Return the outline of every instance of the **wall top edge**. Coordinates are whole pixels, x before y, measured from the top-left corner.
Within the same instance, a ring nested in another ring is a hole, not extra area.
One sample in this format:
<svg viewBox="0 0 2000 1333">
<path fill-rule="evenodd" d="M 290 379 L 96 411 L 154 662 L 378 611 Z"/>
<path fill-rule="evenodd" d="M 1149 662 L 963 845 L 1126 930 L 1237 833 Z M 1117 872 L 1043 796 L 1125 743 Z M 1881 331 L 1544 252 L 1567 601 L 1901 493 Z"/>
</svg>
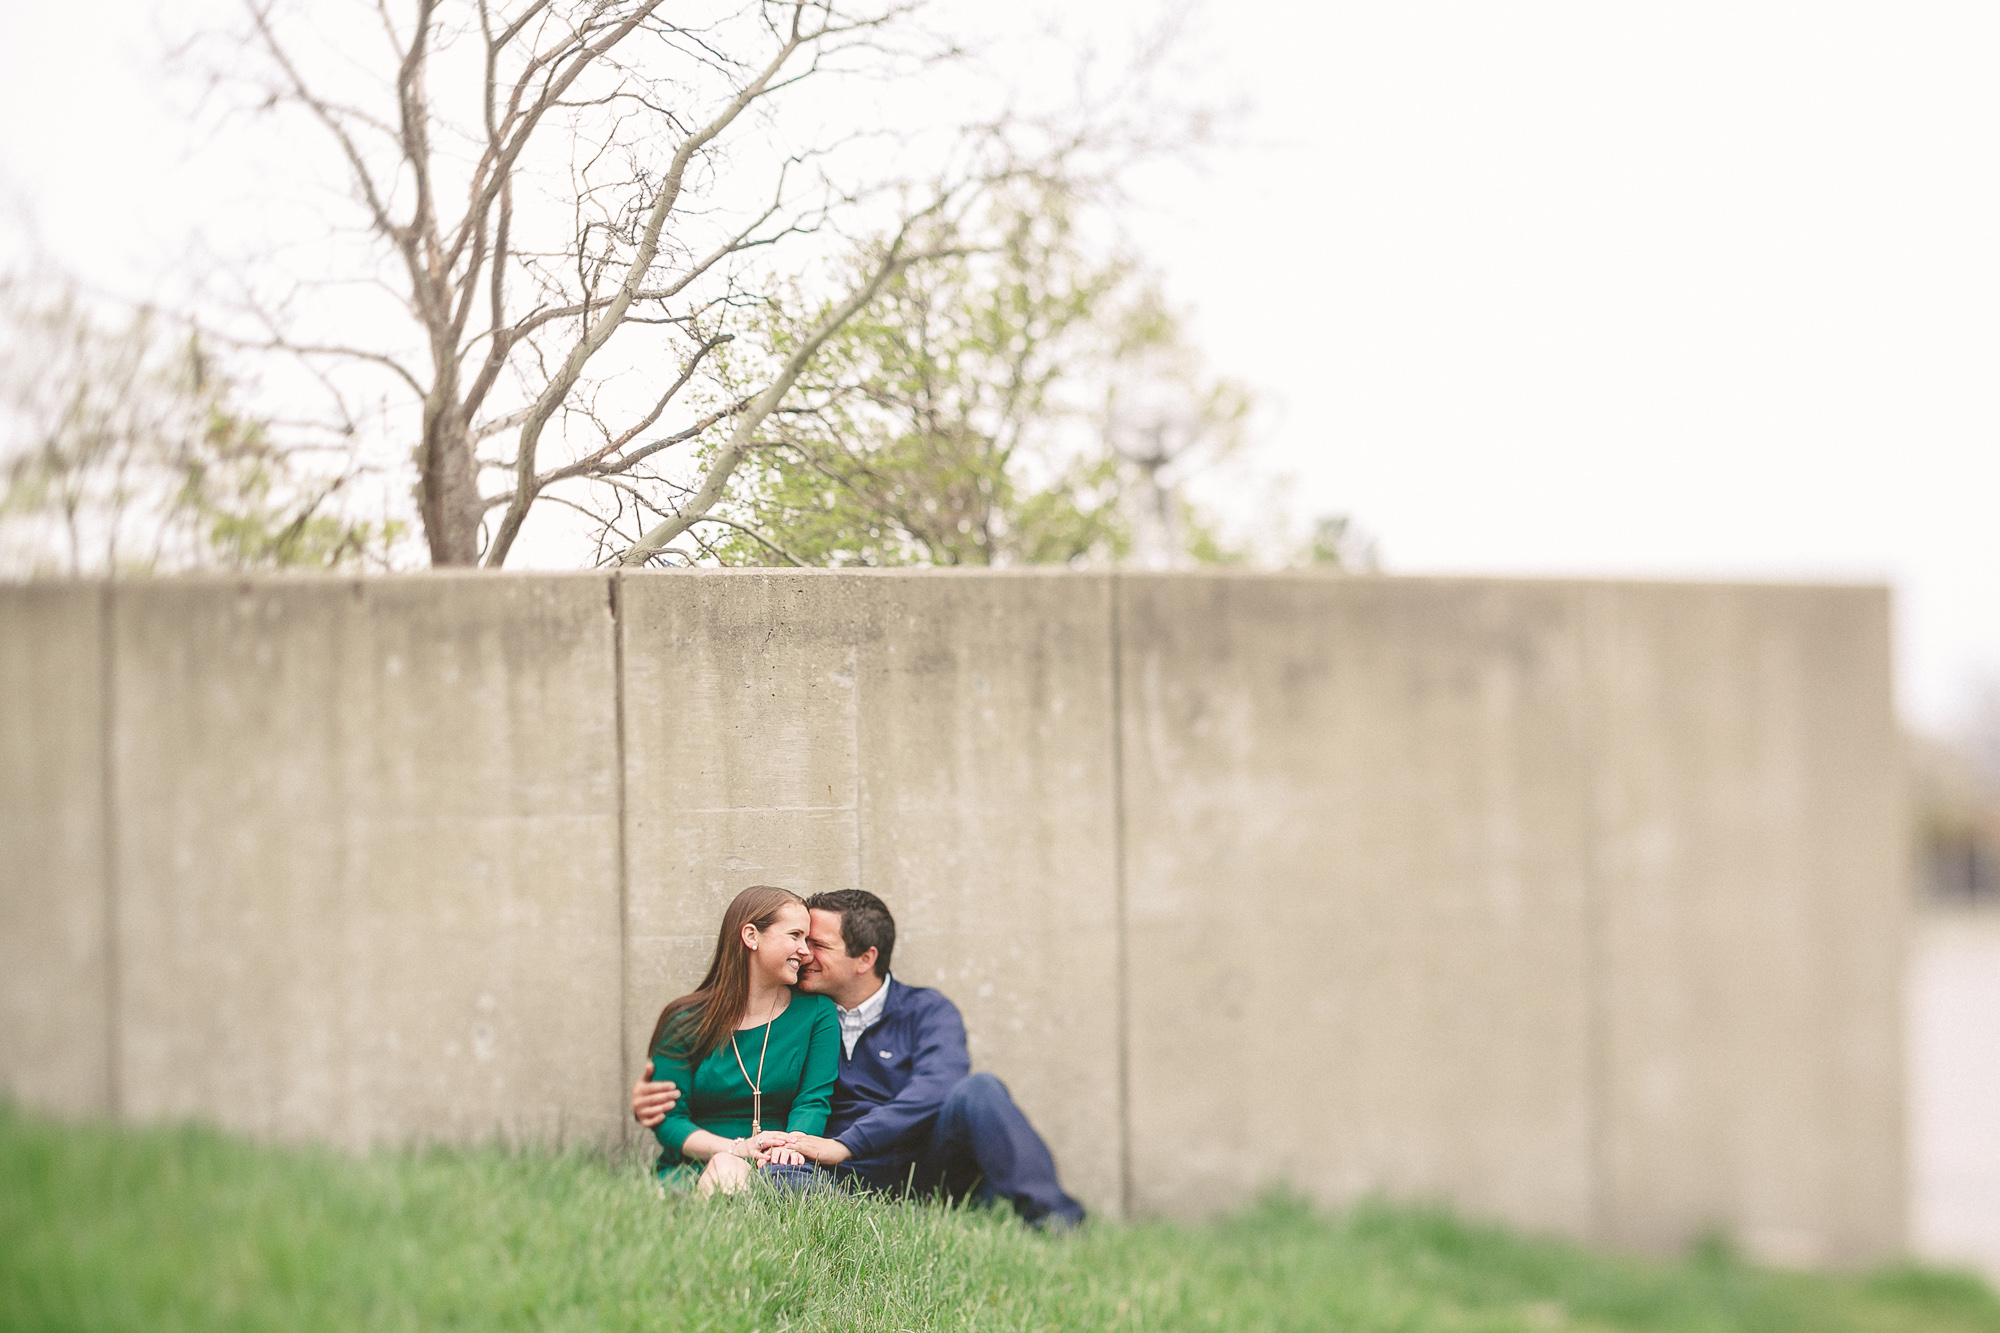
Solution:
<svg viewBox="0 0 2000 1333">
<path fill-rule="evenodd" d="M 209 571 L 138 577 L 38 577 L 22 579 L 0 577 L 0 591 L 55 588 L 107 588 L 125 591 L 155 586 L 167 587 L 254 588 L 298 586 L 321 588 L 326 587 L 409 585 L 431 582 L 503 582 L 554 581 L 607 583 L 614 575 L 609 571 L 492 571 L 462 569 L 438 569 L 360 575 L 349 572 L 298 571 L 239 573 Z"/>
<path fill-rule="evenodd" d="M 1180 581 L 1303 582 L 1365 586 L 1411 586 L 1560 589 L 1717 590 L 1850 593 L 1892 597 L 1893 586 L 1884 581 L 1548 575 L 1355 573 L 1335 570 L 1210 568 L 1180 570 L 1086 569 L 1038 566 L 996 569 L 952 567 L 838 568 L 747 567 L 637 570 L 427 570 L 361 575 L 333 572 L 194 573 L 142 578 L 68 577 L 0 578 L 0 592 L 52 588 L 235 587 L 390 585 L 461 581 L 572 582 L 673 579 L 800 578 L 1015 580 L 1028 579 L 1118 580 L 1151 583 Z"/>
<path fill-rule="evenodd" d="M 1605 590 L 1718 590 L 1796 592 L 1833 592 L 1893 597 L 1895 588 L 1888 581 L 1794 578 L 1715 578 L 1626 575 L 1395 573 L 1365 573 L 1307 568 L 1271 570 L 1215 567 L 1185 570 L 1112 570 L 1122 580 L 1151 582 L 1185 580 L 1312 581 L 1361 586 L 1411 586 Z"/>
</svg>

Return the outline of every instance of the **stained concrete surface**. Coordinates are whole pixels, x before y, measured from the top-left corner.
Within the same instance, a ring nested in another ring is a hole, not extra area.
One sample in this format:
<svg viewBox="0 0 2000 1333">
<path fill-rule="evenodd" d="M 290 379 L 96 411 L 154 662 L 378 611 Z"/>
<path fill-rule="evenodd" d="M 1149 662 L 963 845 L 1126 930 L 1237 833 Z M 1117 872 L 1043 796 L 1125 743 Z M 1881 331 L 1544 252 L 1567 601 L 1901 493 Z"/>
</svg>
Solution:
<svg viewBox="0 0 2000 1333">
<path fill-rule="evenodd" d="M 858 589 L 833 583 L 746 572 L 713 578 L 625 577 L 618 582 L 625 683 L 625 796 L 628 876 L 626 1063 L 635 1071 L 661 1006 L 698 983 L 712 953 L 723 909 L 739 890 L 768 882 L 805 894 L 857 885 L 856 663 L 864 611 Z"/>
<path fill-rule="evenodd" d="M 198 1117 L 259 1135 L 363 1145 L 396 1141 L 605 1139 L 617 1135 L 623 1098 L 615 1051 L 602 1035 L 618 1026 L 620 988 L 612 622 L 603 579 L 182 582 L 121 586 L 114 594 L 116 859 L 123 1110 L 136 1119 Z"/>
<path fill-rule="evenodd" d="M 962 580 L 923 575 L 870 581 L 876 651 L 861 659 L 860 883 L 891 901 L 908 933 L 898 950 L 905 978 L 944 989 L 965 1013 L 975 1067 L 998 1073 L 1057 1154 L 1066 1186 L 1097 1213 L 1117 1216 L 1121 1207 L 1116 815 L 1108 578 L 1031 574 L 991 575 L 972 597 Z"/>
<path fill-rule="evenodd" d="M 1579 690 L 1573 597 L 1564 586 L 1289 578 L 1130 577 L 1122 582 L 1120 619 L 1126 797 L 1133 1193 L 1141 1210 L 1190 1218 L 1240 1204 L 1273 1178 L 1330 1204 L 1373 1194 L 1451 1199 L 1471 1211 L 1576 1236 L 1590 1232 L 1592 1182 L 1586 828 L 1580 816 Z"/>
<path fill-rule="evenodd" d="M 1600 1030 L 1602 1234 L 1620 1245 L 1667 1250 L 1707 1226 L 1726 1227 L 1754 1256 L 1791 1264 L 1845 1263 L 1895 1252 L 1904 1237 L 1900 985 L 1907 885 L 1896 731 L 1890 705 L 1887 596 L 1878 589 L 1608 585 L 1588 589 L 1585 649 L 1593 695 L 1591 817 L 1599 956 L 1592 995 Z"/>
<path fill-rule="evenodd" d="M 110 888 L 105 859 L 103 585 L 91 583 L 0 587 L 0 884 L 0 1052 L 0 1090 L 27 1105 L 67 1114 L 106 1114 L 113 1106 L 107 924 Z"/>
<path fill-rule="evenodd" d="M 1846 1262 L 1895 1252 L 1904 1231 L 1898 983 L 1906 885 L 1887 654 L 1887 597 L 1875 589 L 1127 576 L 1121 583 L 1134 1192 L 1142 1209 L 1190 1216 L 1245 1197 L 1272 1175 L 1334 1204 L 1369 1193 L 1448 1197 L 1476 1214 L 1663 1251 L 1712 1226 L 1731 1230 L 1755 1256 L 1792 1263 Z"/>
</svg>

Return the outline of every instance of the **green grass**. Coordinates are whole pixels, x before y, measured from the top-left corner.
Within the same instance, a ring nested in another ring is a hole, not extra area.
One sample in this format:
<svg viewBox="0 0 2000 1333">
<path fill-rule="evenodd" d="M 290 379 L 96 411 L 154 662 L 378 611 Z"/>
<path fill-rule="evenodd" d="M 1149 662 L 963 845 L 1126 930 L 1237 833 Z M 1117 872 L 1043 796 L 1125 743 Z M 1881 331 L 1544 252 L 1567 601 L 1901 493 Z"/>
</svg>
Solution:
<svg viewBox="0 0 2000 1333">
<path fill-rule="evenodd" d="M 348 1158 L 322 1151 L 257 1147 L 207 1131 L 60 1126 L 0 1109 L 0 1329 L 1025 1329 L 1070 1328 L 1444 1331 L 1631 1330 L 1817 1333 L 2000 1333 L 2000 1301 L 1971 1277 L 1906 1268 L 1847 1278 L 1771 1272 L 1736 1263 L 1720 1245 L 1675 1264 L 1644 1263 L 1464 1223 L 1438 1212 L 1371 1206 L 1335 1218 L 1275 1200 L 1231 1220 L 1198 1227 L 1094 1225 L 1068 1237 L 1031 1234 L 1002 1213 L 874 1203 L 843 1197 L 660 1200 L 641 1169 L 589 1157 L 446 1151 Z"/>
</svg>

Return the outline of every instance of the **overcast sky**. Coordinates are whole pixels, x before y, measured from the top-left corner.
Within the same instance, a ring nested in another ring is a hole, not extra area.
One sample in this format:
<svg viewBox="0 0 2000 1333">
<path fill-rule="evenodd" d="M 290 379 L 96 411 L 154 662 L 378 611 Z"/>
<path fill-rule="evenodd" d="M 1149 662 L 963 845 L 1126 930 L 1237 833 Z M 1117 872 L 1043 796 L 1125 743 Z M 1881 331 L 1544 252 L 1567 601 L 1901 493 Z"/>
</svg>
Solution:
<svg viewBox="0 0 2000 1333">
<path fill-rule="evenodd" d="M 1410 0 L 1365 5 L 1234 0 L 1208 17 L 1202 62 L 1212 83 L 1252 97 L 1255 109 L 1204 179 L 1163 184 L 1137 226 L 1217 367 L 1254 384 L 1272 403 L 1268 465 L 1291 474 L 1302 513 L 1347 513 L 1378 538 L 1390 571 L 1885 580 L 1896 586 L 1901 703 L 1922 724 L 1948 723 L 1973 678 L 2000 673 L 2000 85 L 2000 8 L 1968 3 L 1580 3 Z M 94 5 L 95 40 L 79 41 L 73 9 L 0 5 L 0 170 L 64 257 L 129 290 L 178 253 L 214 198 L 240 188 L 213 153 L 190 167 L 160 84 L 149 0 Z"/>
</svg>

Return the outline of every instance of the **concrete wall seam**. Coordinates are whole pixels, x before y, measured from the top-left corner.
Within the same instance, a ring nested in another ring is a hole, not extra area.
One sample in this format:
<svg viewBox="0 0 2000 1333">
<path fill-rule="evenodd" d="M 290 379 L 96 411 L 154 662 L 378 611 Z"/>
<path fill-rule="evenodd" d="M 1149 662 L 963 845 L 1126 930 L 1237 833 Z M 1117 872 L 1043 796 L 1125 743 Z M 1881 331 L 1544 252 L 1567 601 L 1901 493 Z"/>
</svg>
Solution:
<svg viewBox="0 0 2000 1333">
<path fill-rule="evenodd" d="M 100 658 L 98 680 L 101 718 L 100 751 L 104 881 L 103 948 L 105 959 L 105 1102 L 109 1116 L 115 1120 L 123 1115 L 121 1068 L 122 1033 L 119 1025 L 121 968 L 116 929 L 119 914 L 118 865 L 116 853 L 117 809 L 113 794 L 115 787 L 115 742 L 117 709 L 112 632 L 114 587 L 108 583 L 97 589 L 98 610 L 97 627 Z"/>
<path fill-rule="evenodd" d="M 1124 727 L 1125 710 L 1122 683 L 1122 642 L 1121 611 L 1125 584 L 1122 574 L 1114 572 L 1110 580 L 1111 595 L 1108 608 L 1108 631 L 1110 644 L 1111 744 L 1113 792 L 1116 927 L 1117 1043 L 1117 1098 L 1120 1146 L 1119 1171 L 1119 1203 L 1121 1217 L 1133 1217 L 1133 1183 L 1130 1045 L 1130 953 L 1128 928 L 1129 896 Z"/>
<path fill-rule="evenodd" d="M 1605 1235 L 1609 1225 L 1604 1123 L 1608 1108 L 1605 1015 L 1608 999 L 1605 978 L 1606 962 L 1603 937 L 1603 886 L 1596 858 L 1602 841 L 1596 825 L 1595 801 L 1587 799 L 1579 804 L 1584 846 L 1591 851 L 1584 865 L 1584 898 L 1587 988 L 1583 996 L 1589 1085 L 1588 1170 L 1590 1184 L 1586 1232 L 1594 1238 Z M 1599 739 L 1597 721 L 1586 713 L 1581 740 L 1590 759 L 1591 789 L 1596 790 Z M 1585 635 L 1578 633 L 1574 641 L 1578 679 L 1586 678 L 1590 669 Z M 1585 619 L 1585 591 L 1574 590 L 1579 624 Z"/>
<path fill-rule="evenodd" d="M 614 571 L 607 579 L 607 596 L 612 616 L 614 709 L 616 750 L 614 783 L 618 842 L 616 860 L 618 877 L 617 894 L 619 1022 L 617 1037 L 621 1088 L 635 1082 L 635 1074 L 625 1035 L 631 1026 L 629 969 L 630 899 L 629 821 L 627 798 L 626 638 L 622 604 L 622 572 Z M 636 1124 L 619 1107 L 621 1132 L 629 1141 L 636 1137 Z"/>
</svg>

